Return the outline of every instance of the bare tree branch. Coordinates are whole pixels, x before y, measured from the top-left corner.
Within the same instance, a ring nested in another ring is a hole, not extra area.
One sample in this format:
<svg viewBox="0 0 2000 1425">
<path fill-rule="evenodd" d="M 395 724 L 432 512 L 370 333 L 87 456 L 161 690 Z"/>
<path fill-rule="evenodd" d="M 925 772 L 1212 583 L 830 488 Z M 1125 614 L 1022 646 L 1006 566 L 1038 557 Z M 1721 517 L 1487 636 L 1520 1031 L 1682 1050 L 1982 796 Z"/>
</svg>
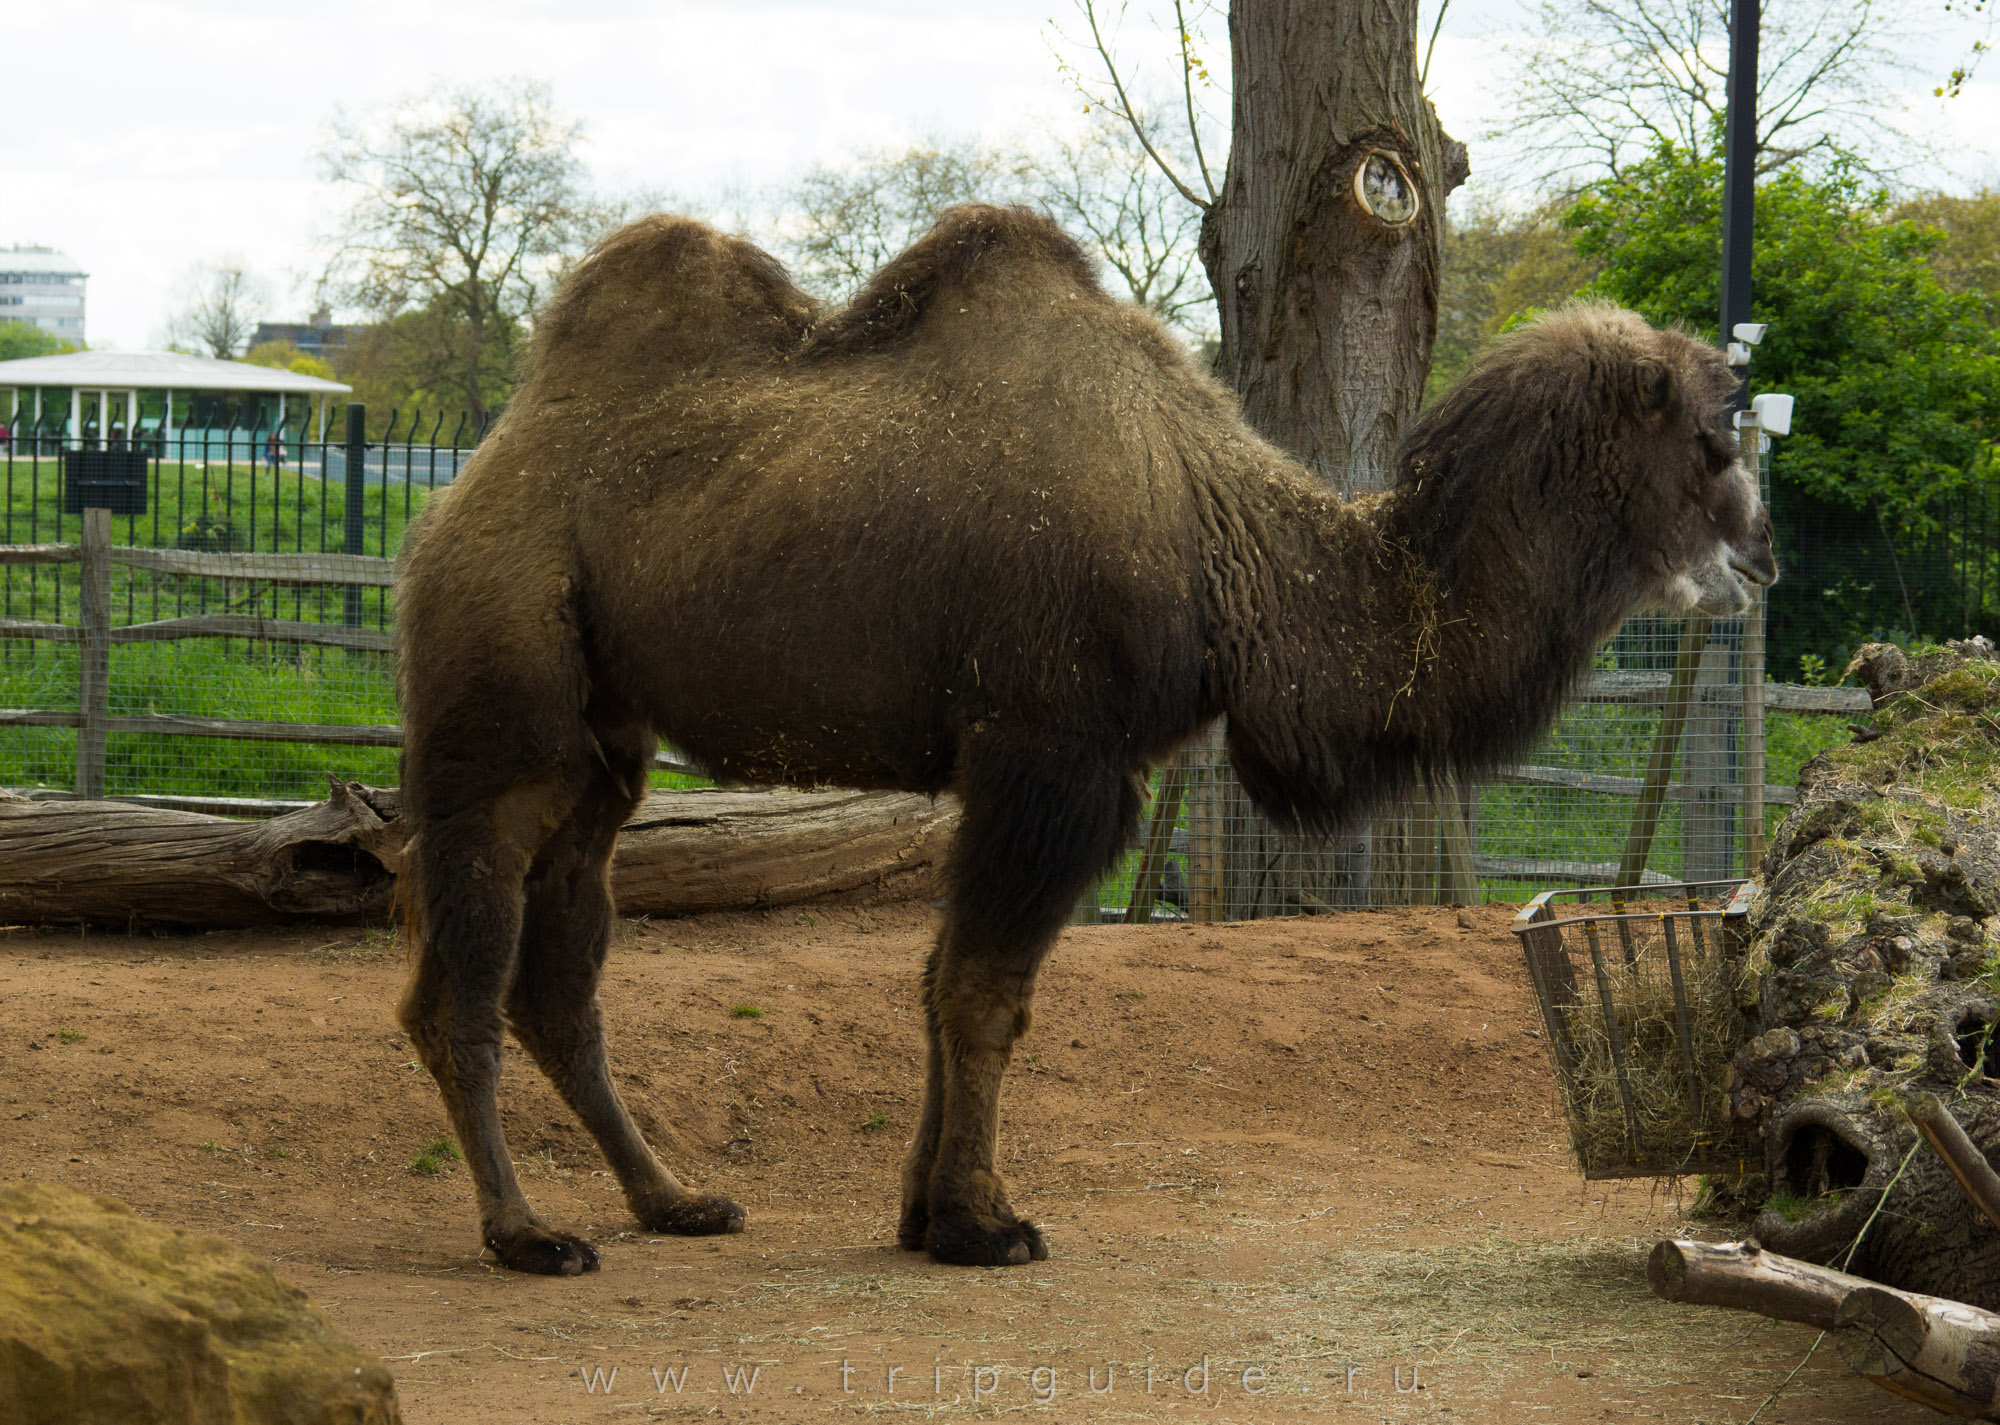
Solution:
<svg viewBox="0 0 2000 1425">
<path fill-rule="evenodd" d="M 169 344 L 220 359 L 238 357 L 254 330 L 258 311 L 269 301 L 268 285 L 251 273 L 243 259 L 233 257 L 192 267 L 182 276 L 182 303 L 168 320 Z"/>
<path fill-rule="evenodd" d="M 1507 124 L 1489 136 L 1524 146 L 1528 153 L 1513 166 L 1535 168 L 1537 177 L 1574 179 L 1594 173 L 1616 174 L 1635 156 L 1667 141 L 1699 157 L 1717 140 L 1726 108 L 1729 0 L 1538 0 L 1532 36 L 1509 46 L 1520 67 Z M 1882 77 L 1901 69 L 1899 15 L 1876 0 L 1766 0 L 1759 80 L 1759 172 L 1768 172 L 1837 147 L 1869 146 L 1902 155 L 1915 143 L 1883 116 Z"/>
<path fill-rule="evenodd" d="M 1212 300 L 1197 250 L 1202 211 L 1186 202 L 1149 154 L 1170 149 L 1156 135 L 1150 148 L 1108 107 L 1080 134 L 1050 136 L 1030 150 L 1016 151 L 935 143 L 864 155 L 841 165 L 819 165 L 778 196 L 772 247 L 786 257 L 802 284 L 827 300 L 840 300 L 931 226 L 941 208 L 963 201 L 1026 202 L 1043 208 L 1098 256 L 1130 298 L 1196 340 L 1212 335 Z"/>
<path fill-rule="evenodd" d="M 1193 95 L 1193 77 L 1199 64 L 1191 51 L 1192 37 L 1185 18 L 1183 0 L 1175 0 L 1176 27 L 1181 57 L 1183 88 L 1190 141 L 1205 188 L 1211 202 L 1218 196 L 1201 144 L 1200 131 Z"/>
<path fill-rule="evenodd" d="M 1118 103 L 1106 106 L 1129 125 L 1151 159 L 1185 199 L 1205 212 L 1211 202 L 1196 194 L 1156 149 L 1139 118 L 1127 94 L 1122 77 L 1098 22 L 1094 0 L 1077 0 L 1090 27 L 1093 44 L 1113 87 Z M 1189 103 L 1192 116 L 1191 93 Z"/>
<path fill-rule="evenodd" d="M 1450 0 L 1441 0 L 1439 7 L 1426 48 L 1424 57 L 1419 73 L 1419 91 L 1426 90 L 1428 86 L 1428 72 L 1445 16 L 1449 9 Z"/>
</svg>

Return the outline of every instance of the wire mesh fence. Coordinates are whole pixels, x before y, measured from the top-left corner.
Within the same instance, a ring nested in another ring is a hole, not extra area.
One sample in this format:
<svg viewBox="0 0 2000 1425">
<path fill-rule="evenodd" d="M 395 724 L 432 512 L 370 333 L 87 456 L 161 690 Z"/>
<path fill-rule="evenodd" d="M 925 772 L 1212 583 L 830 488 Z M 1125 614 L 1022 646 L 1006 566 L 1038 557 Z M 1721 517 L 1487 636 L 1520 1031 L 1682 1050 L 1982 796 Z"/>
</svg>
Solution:
<svg viewBox="0 0 2000 1425">
<path fill-rule="evenodd" d="M 409 523 L 470 456 L 478 431 L 411 413 L 374 442 L 330 438 L 303 416 L 296 424 L 72 434 L 56 422 L 15 427 L 0 457 L 0 542 L 11 549 L 0 576 L 0 785 L 30 790 L 83 789 L 114 796 L 289 799 L 315 796 L 329 774 L 393 783 L 397 737 L 393 669 L 393 560 Z M 94 550 L 76 497 L 65 499 L 65 465 L 93 456 L 121 456 L 137 487 L 119 497 Z M 104 694 L 94 709 L 87 700 L 94 619 L 102 625 Z"/>
<path fill-rule="evenodd" d="M 385 436 L 365 441 L 358 411 L 351 432 L 315 432 L 309 423 L 71 435 L 63 428 L 16 428 L 0 456 L 0 785 L 46 796 L 76 792 L 192 803 L 270 803 L 317 798 L 328 775 L 391 783 L 399 739 L 392 661 L 394 560 L 410 522 L 468 460 L 478 433 L 459 420 L 393 419 Z M 1608 647 L 1559 724 L 1528 757 L 1479 785 L 1427 787 L 1331 842 L 1286 838 L 1255 814 L 1228 771 L 1217 728 L 1161 773 L 1147 837 L 1079 909 L 1079 919 L 1178 917 L 1229 919 L 1382 904 L 1522 899 L 1545 887 L 1639 880 L 1618 874 L 1635 853 L 1648 879 L 1715 880 L 1745 874 L 1755 831 L 1783 811 L 1800 764 L 1848 735 L 1844 722 L 1866 702 L 1856 690 L 1762 685 L 1757 618 L 1702 623 L 1646 614 L 1629 622 Z M 64 497 L 63 462 L 88 451 L 124 452 L 142 487 L 95 539 Z"/>
<path fill-rule="evenodd" d="M 1646 613 L 1629 620 L 1605 649 L 1557 725 L 1523 762 L 1501 768 L 1477 786 L 1452 782 L 1420 788 L 1346 835 L 1312 841 L 1282 834 L 1252 808 L 1229 769 L 1219 727 L 1189 749 L 1168 776 L 1156 779 L 1151 821 L 1142 843 L 1077 909 L 1077 920 L 1184 918 L 1212 921 L 1385 905 L 1522 900 L 1547 887 L 1723 880 L 1748 874 L 1765 835 L 1792 800 L 1799 768 L 1821 749 L 1848 740 L 1846 719 L 1868 708 L 1861 690 L 1764 683 L 1766 604 L 1760 599 L 1746 617 L 1720 620 Z"/>
</svg>

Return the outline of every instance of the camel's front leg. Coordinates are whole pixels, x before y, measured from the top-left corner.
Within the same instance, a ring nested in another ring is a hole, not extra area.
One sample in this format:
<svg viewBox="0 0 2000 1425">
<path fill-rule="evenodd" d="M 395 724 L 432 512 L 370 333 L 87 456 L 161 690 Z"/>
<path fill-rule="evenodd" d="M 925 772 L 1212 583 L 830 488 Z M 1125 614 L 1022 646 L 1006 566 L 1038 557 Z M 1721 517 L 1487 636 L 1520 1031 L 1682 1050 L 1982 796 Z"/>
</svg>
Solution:
<svg viewBox="0 0 2000 1425">
<path fill-rule="evenodd" d="M 905 1170 L 900 1243 L 946 1263 L 997 1266 L 1047 1258 L 1041 1231 L 1013 1210 L 995 1166 L 1000 1088 L 1015 1044 L 1028 1028 L 1036 972 L 1078 897 L 1115 856 L 1137 819 L 1139 792 L 1134 779 L 1076 747 L 1026 749 L 982 748 L 961 781 L 965 810 L 953 855 L 953 885 L 946 925 L 927 965 L 924 984 L 928 1076 L 922 1117 Z"/>
</svg>

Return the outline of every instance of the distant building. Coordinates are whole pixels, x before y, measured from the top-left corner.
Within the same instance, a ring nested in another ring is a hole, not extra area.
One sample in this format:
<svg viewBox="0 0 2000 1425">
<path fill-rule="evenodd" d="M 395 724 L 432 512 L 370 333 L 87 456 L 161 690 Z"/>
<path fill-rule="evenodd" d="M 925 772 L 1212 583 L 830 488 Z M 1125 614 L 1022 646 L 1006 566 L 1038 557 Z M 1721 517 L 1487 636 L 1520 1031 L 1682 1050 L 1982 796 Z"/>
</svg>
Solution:
<svg viewBox="0 0 2000 1425">
<path fill-rule="evenodd" d="M 166 442 L 215 442 L 218 457 L 234 442 L 255 445 L 250 432 L 297 425 L 324 438 L 331 402 L 352 392 L 348 385 L 278 368 L 165 352 L 86 351 L 0 362 L 0 422 L 9 423 L 17 440 L 25 431 L 62 445 L 90 445 L 138 438 Z"/>
<path fill-rule="evenodd" d="M 330 311 L 323 307 L 313 313 L 308 323 L 298 324 L 264 322 L 258 324 L 250 343 L 252 349 L 270 342 L 290 342 L 302 353 L 330 361 L 339 350 L 369 328 L 364 325 L 336 325 L 331 322 Z"/>
<path fill-rule="evenodd" d="M 61 339 L 82 345 L 85 341 L 85 286 L 88 276 L 69 255 L 47 247 L 19 246 L 0 250 L 0 321 L 28 322 Z"/>
</svg>

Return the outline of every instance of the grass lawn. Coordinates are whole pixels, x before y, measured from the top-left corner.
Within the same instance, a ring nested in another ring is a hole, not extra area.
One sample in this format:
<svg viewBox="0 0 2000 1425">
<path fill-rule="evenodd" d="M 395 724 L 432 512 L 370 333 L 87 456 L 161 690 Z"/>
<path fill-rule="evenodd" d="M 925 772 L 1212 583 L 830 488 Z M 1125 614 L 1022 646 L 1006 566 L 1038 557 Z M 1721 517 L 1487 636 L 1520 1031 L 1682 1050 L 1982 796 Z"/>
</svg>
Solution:
<svg viewBox="0 0 2000 1425">
<path fill-rule="evenodd" d="M 397 721 L 390 656 L 237 640 L 201 639 L 117 647 L 112 653 L 111 708 L 114 716 L 155 713 L 305 723 L 391 724 Z M 156 461 L 146 515 L 113 518 L 113 539 L 120 544 L 213 550 L 338 551 L 344 547 L 345 490 L 291 466 L 272 472 L 247 461 Z M 318 797 L 329 774 L 385 785 L 397 779 L 395 750 L 113 733 L 108 740 L 107 789 L 113 794 L 176 792 L 221 796 Z M 1623 848 L 1635 800 L 1555 787 L 1490 784 L 1479 792 L 1479 848 L 1482 855 L 1587 862 L 1615 861 Z M 182 578 L 113 566 L 113 623 L 132 623 L 198 613 L 246 613 L 311 622 L 341 622 L 346 594 L 340 587 L 302 588 L 252 581 Z M 1577 703 L 1528 761 L 1625 777 L 1643 777 L 1657 725 L 1656 707 Z M 60 512 L 58 463 L 0 455 L 0 543 L 67 543 L 76 540 L 80 518 Z M 68 709 L 76 706 L 77 654 L 73 645 L 0 639 L 0 708 Z M 0 787 L 67 787 L 73 783 L 75 733 L 70 729 L 0 728 Z M 0 616 L 74 623 L 79 586 L 76 565 L 0 567 Z M 1841 718 L 1773 712 L 1766 715 L 1767 782 L 1788 786 L 1811 755 L 1850 736 Z M 420 462 L 416 480 L 369 485 L 363 507 L 363 549 L 392 556 L 428 495 Z M 1662 814 L 1651 865 L 1674 874 L 1682 864 L 1682 806 L 1669 801 Z M 1650 666 L 1670 654 L 1670 629 L 1640 628 L 1620 639 L 1630 666 Z M 361 596 L 364 626 L 387 629 L 394 622 L 392 593 L 370 588 Z M 1123 905 L 1138 861 L 1135 851 L 1102 883 L 1100 903 Z M 1489 899 L 1525 896 L 1525 883 L 1487 882 Z M 706 786 L 701 780 L 656 771 L 654 786 Z M 1720 752 L 1683 749 L 1675 780 L 1685 780 L 1689 759 Z"/>
</svg>

